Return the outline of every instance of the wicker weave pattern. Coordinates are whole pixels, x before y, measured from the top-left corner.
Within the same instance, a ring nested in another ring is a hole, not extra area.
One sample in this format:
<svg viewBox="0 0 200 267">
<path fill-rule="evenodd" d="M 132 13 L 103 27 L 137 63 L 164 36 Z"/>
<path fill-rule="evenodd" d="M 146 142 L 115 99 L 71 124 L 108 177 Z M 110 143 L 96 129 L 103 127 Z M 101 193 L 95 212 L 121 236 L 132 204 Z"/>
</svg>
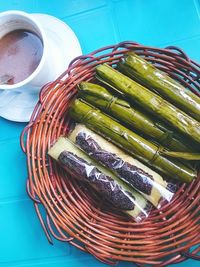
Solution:
<svg viewBox="0 0 200 267">
<path fill-rule="evenodd" d="M 71 99 L 77 94 L 76 85 L 82 81 L 94 81 L 95 65 L 106 62 L 113 65 L 128 51 L 132 48 L 138 55 L 142 55 L 148 60 L 190 89 L 200 97 L 200 65 L 189 59 L 185 53 L 174 47 L 163 49 L 148 47 L 131 42 L 124 42 L 119 44 L 103 48 L 85 56 L 81 56 L 72 61 L 67 71 L 55 81 L 47 85 L 42 89 L 39 101 L 34 111 L 30 122 L 23 132 L 21 138 L 21 146 L 27 156 L 28 175 L 27 186 L 28 195 L 32 198 L 38 216 L 49 242 L 52 242 L 52 236 L 59 240 L 68 242 L 82 250 L 91 253 L 98 259 L 109 264 L 114 264 L 120 261 L 130 261 L 142 266 L 146 265 L 165 266 L 172 263 L 178 263 L 190 257 L 200 260 L 198 254 L 200 250 L 200 177 L 188 185 L 182 184 L 171 203 L 165 206 L 159 211 L 155 210 L 145 222 L 138 224 L 129 219 L 121 213 L 111 212 L 109 205 L 104 203 L 98 196 L 88 188 L 82 187 L 80 183 L 71 177 L 67 177 L 63 170 L 47 156 L 47 151 L 51 144 L 60 136 L 68 133 L 70 122 L 67 112 Z M 195 250 L 191 251 L 191 246 L 198 245 Z"/>
</svg>

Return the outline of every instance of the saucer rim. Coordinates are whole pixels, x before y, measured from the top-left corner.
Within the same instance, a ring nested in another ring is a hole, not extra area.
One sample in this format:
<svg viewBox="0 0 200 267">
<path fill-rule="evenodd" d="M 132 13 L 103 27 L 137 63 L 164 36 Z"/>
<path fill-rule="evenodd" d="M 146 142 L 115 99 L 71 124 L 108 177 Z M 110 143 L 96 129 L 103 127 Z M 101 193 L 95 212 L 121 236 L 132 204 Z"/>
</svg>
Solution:
<svg viewBox="0 0 200 267">
<path fill-rule="evenodd" d="M 39 100 L 38 97 L 40 90 L 34 94 L 31 92 L 32 95 L 35 95 L 35 99 L 33 99 L 34 104 L 33 105 L 32 107 L 24 107 L 18 108 L 17 106 L 18 111 L 20 109 L 22 112 L 24 109 L 24 113 L 31 109 L 31 113 L 30 111 L 27 116 L 19 117 L 21 116 L 15 116 L 14 112 L 8 112 L 12 109 L 15 109 L 16 107 L 13 107 L 15 100 L 13 99 L 10 104 L 9 102 L 10 108 L 5 108 L 5 106 L 0 107 L 0 117 L 1 117 L 7 120 L 15 122 L 28 122 L 36 105 Z M 43 13 L 31 13 L 32 14 L 30 15 L 37 16 L 37 19 L 40 20 L 39 16 L 40 17 L 45 17 L 52 20 L 56 21 L 59 24 L 63 24 L 61 25 L 68 29 L 68 35 L 70 31 L 70 33 L 73 37 L 73 45 L 75 42 L 77 47 L 76 50 L 77 56 L 82 55 L 82 51 L 79 40 L 78 39 L 76 35 L 70 26 L 60 19 L 51 15 Z M 39 21 L 41 24 L 44 28 L 46 28 L 45 27 L 44 23 Z M 17 89 L 11 89 L 11 92 L 17 91 Z M 26 92 L 21 92 L 21 94 L 27 94 L 27 90 Z M 3 92 L 4 90 L 5 89 L 0 89 L 0 95 L 2 90 Z M 34 101 L 37 97 L 37 101 L 35 103 Z M 67 38 L 69 41 L 69 34 Z M 39 88 L 37 87 L 35 86 L 35 88 Z M 61 75 L 62 73 L 58 74 Z M 70 62 L 72 60 L 71 58 Z M 43 87 L 42 85 L 41 89 Z"/>
</svg>

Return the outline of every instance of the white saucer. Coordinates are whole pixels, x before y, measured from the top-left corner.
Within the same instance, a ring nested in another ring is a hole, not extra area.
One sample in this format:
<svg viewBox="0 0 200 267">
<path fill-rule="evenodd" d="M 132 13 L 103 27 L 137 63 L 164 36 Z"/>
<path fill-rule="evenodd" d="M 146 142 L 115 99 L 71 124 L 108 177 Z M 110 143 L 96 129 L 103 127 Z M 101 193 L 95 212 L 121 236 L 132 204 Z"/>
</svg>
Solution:
<svg viewBox="0 0 200 267">
<path fill-rule="evenodd" d="M 42 25 L 46 33 L 47 37 L 51 40 L 50 44 L 52 53 L 55 55 L 51 67 L 55 69 L 55 78 L 64 72 L 67 68 L 72 59 L 82 54 L 81 48 L 78 40 L 76 36 L 69 26 L 60 20 L 52 16 L 44 14 L 32 14 Z M 28 88 L 23 91 L 15 90 L 0 90 L 0 117 L 10 120 L 20 122 L 28 122 L 35 106 L 38 100 L 38 90 L 34 93 L 33 91 L 29 92 Z"/>
</svg>

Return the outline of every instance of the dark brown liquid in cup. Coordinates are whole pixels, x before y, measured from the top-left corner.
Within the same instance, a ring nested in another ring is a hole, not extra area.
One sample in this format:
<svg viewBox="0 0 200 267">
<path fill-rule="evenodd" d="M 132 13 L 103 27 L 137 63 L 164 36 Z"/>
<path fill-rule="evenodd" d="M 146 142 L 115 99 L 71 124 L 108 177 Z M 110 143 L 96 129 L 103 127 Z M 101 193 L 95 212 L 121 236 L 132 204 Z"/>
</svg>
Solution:
<svg viewBox="0 0 200 267">
<path fill-rule="evenodd" d="M 10 32 L 4 36 L 0 39 L 0 77 L 5 76 L 3 75 L 8 75 L 14 77 L 7 83 L 14 84 L 24 80 L 33 73 L 39 64 L 43 53 L 43 44 L 41 40 L 37 35 L 32 32 L 25 30 L 16 30 L 11 32 Z"/>
</svg>

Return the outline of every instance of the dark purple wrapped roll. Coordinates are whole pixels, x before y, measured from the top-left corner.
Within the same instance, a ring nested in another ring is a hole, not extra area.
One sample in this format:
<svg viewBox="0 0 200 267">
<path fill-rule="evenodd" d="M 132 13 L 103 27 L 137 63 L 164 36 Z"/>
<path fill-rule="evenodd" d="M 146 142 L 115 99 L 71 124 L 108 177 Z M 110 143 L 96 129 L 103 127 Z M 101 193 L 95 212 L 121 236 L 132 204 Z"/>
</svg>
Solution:
<svg viewBox="0 0 200 267">
<path fill-rule="evenodd" d="M 95 160 L 114 172 L 114 174 L 131 186 L 139 192 L 155 206 L 158 207 L 165 201 L 169 202 L 174 194 L 168 190 L 169 184 L 163 180 L 161 176 L 157 174 L 141 163 L 131 157 L 103 138 L 82 125 L 76 125 L 75 129 L 71 133 L 69 137 L 74 143 L 91 157 Z"/>
<path fill-rule="evenodd" d="M 88 184 L 94 188 L 104 199 L 109 201 L 114 207 L 125 212 L 130 215 L 138 222 L 147 217 L 149 212 L 151 208 L 151 204 L 141 195 L 130 187 L 111 172 L 104 167 L 93 160 L 88 156 L 80 149 L 68 140 L 67 138 L 61 137 L 52 147 L 49 151 L 49 155 L 58 161 L 61 166 L 75 178 L 84 182 Z"/>
</svg>

